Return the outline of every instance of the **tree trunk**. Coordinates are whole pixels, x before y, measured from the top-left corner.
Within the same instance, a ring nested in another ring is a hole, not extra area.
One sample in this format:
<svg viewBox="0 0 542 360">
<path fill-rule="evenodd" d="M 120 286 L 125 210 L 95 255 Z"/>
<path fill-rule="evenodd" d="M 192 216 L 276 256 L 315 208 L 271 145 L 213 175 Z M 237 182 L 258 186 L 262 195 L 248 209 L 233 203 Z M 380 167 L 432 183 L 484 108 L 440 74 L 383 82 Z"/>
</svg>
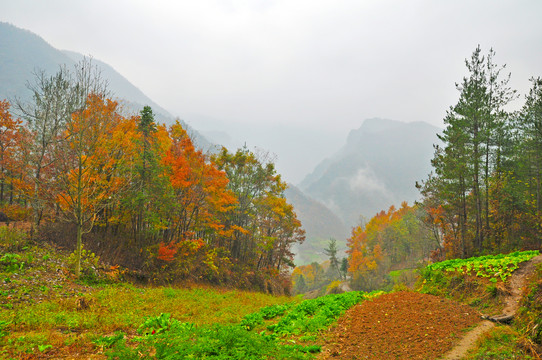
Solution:
<svg viewBox="0 0 542 360">
<path fill-rule="evenodd" d="M 466 202 L 465 187 L 464 178 L 460 175 L 460 190 L 461 194 L 460 195 L 462 204 L 461 205 L 461 210 L 459 222 L 460 223 L 461 239 L 461 258 L 466 258 L 466 229 L 467 217 Z"/>
<path fill-rule="evenodd" d="M 76 251 L 76 255 L 75 274 L 76 278 L 80 278 L 81 268 L 81 263 L 82 243 L 82 225 L 80 221 L 79 221 L 77 225 L 77 238 Z"/>
</svg>

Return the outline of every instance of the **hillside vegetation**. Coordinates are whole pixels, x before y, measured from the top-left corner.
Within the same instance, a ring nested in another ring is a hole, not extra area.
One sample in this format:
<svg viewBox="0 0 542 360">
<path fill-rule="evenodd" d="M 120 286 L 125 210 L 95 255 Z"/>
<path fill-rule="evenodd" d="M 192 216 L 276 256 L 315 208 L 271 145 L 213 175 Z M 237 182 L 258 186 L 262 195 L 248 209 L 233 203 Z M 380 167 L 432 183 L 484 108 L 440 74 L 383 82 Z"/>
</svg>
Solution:
<svg viewBox="0 0 542 360">
<path fill-rule="evenodd" d="M 355 292 L 304 301 L 298 298 L 272 296 L 260 293 L 204 287 L 188 283 L 182 288 L 140 286 L 121 281 L 125 273 L 117 267 L 107 267 L 94 256 L 88 254 L 83 263 L 94 272 L 94 277 L 75 278 L 73 257 L 49 244 L 30 241 L 24 231 L 1 226 L 0 231 L 0 275 L 3 281 L 0 287 L 0 349 L 3 358 L 27 359 L 49 357 L 130 359 L 128 358 L 176 358 L 183 357 L 233 359 L 257 358 L 262 359 L 297 359 L 312 358 L 311 354 L 319 352 L 321 347 L 315 341 L 318 335 L 354 304 L 378 295 Z"/>
<path fill-rule="evenodd" d="M 24 231 L 4 227 L 0 228 L 0 278 L 0 353 L 2 358 L 33 359 L 50 358 L 141 359 L 145 358 L 274 359 L 349 358 L 362 355 L 370 359 L 391 359 L 408 354 L 415 360 L 440 357 L 459 341 L 466 330 L 481 320 L 479 312 L 490 315 L 499 314 L 505 303 L 510 277 L 488 277 L 476 270 L 466 271 L 469 265 L 449 267 L 451 263 L 436 263 L 424 269 L 419 285 L 421 293 L 403 290 L 388 294 L 355 292 L 329 295 L 310 300 L 207 287 L 185 283 L 182 288 L 166 286 L 143 286 L 123 281 L 123 269 L 106 265 L 89 254 L 84 264 L 94 271 L 94 277 L 77 280 L 74 275 L 73 256 L 49 244 L 30 241 Z M 539 325 L 542 313 L 541 281 L 542 269 L 541 265 L 531 274 L 514 326 L 499 326 L 487 335 L 469 356 L 473 359 L 512 358 L 535 359 L 541 345 Z M 498 261 L 502 269 L 520 266 L 537 253 L 527 252 L 503 256 L 467 259 L 464 264 L 481 264 L 487 269 Z M 450 300 L 422 293 L 442 294 Z M 475 308 L 460 304 L 453 299 L 468 303 Z"/>
<path fill-rule="evenodd" d="M 31 86 L 34 96 L 30 103 L 17 103 L 15 107 L 22 119 L 12 116 L 9 101 L 0 101 L 0 141 L 0 210 L 7 219 L 32 222 L 33 236 L 45 241 L 53 241 L 76 251 L 76 276 L 81 276 L 81 263 L 84 247 L 111 263 L 129 268 L 142 282 L 168 283 L 189 279 L 193 281 L 220 284 L 234 284 L 238 287 L 277 293 L 289 293 L 288 269 L 293 265 L 292 245 L 304 241 L 304 232 L 292 206 L 287 203 L 284 192 L 287 187 L 266 154 L 256 154 L 243 147 L 232 154 L 225 149 L 211 155 L 196 148 L 186 129 L 178 121 L 169 127 L 156 123 L 152 109 L 146 105 L 137 116 L 126 117 L 121 114 L 118 102 L 108 98 L 107 82 L 89 62 L 84 60 L 72 70 L 63 67 L 53 76 L 38 72 Z"/>
</svg>

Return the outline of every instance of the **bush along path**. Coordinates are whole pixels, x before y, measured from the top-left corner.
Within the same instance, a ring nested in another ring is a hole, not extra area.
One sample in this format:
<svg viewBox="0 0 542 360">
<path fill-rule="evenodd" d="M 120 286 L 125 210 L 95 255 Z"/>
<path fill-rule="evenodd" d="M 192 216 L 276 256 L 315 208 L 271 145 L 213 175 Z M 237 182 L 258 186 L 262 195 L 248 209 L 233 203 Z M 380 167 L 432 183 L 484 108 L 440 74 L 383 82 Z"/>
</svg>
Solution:
<svg viewBox="0 0 542 360">
<path fill-rule="evenodd" d="M 480 337 L 494 327 L 495 323 L 502 323 L 506 324 L 511 322 L 516 315 L 526 282 L 529 276 L 534 273 L 536 266 L 542 262 L 542 255 L 538 255 L 523 263 L 511 275 L 509 280 L 506 285 L 507 292 L 504 301 L 504 307 L 502 315 L 491 316 L 483 315 L 482 317 L 486 319 L 478 324 L 476 328 L 471 331 L 449 352 L 441 359 L 445 360 L 458 360 L 463 358 L 469 350 L 473 348 Z"/>
</svg>

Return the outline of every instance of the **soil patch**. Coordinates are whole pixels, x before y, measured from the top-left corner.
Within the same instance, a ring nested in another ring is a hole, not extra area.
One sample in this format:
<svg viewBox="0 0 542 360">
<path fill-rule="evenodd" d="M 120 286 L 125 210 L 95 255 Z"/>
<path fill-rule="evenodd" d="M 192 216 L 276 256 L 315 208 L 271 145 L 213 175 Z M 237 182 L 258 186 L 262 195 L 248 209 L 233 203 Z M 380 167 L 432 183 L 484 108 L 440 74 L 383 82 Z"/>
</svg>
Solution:
<svg viewBox="0 0 542 360">
<path fill-rule="evenodd" d="M 463 336 L 466 329 L 480 322 L 480 315 L 471 307 L 431 295 L 405 291 L 382 295 L 372 300 L 362 302 L 349 310 L 345 314 L 327 336 L 326 343 L 319 359 L 435 359 L 449 351 Z"/>
</svg>

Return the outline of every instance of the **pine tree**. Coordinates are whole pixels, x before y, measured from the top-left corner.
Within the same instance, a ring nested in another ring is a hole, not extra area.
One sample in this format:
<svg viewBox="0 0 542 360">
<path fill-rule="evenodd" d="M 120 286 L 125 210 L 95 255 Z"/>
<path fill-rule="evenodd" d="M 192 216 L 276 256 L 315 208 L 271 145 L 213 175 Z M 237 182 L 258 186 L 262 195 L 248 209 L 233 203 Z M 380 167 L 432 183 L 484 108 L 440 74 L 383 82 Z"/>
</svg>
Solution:
<svg viewBox="0 0 542 360">
<path fill-rule="evenodd" d="M 332 238 L 331 238 L 328 243 L 328 247 L 324 249 L 324 253 L 329 257 L 330 265 L 330 269 L 335 272 L 338 276 L 340 278 L 342 278 L 340 269 L 339 268 L 339 261 L 337 257 L 337 253 L 338 251 L 336 243 L 336 239 Z"/>
</svg>

